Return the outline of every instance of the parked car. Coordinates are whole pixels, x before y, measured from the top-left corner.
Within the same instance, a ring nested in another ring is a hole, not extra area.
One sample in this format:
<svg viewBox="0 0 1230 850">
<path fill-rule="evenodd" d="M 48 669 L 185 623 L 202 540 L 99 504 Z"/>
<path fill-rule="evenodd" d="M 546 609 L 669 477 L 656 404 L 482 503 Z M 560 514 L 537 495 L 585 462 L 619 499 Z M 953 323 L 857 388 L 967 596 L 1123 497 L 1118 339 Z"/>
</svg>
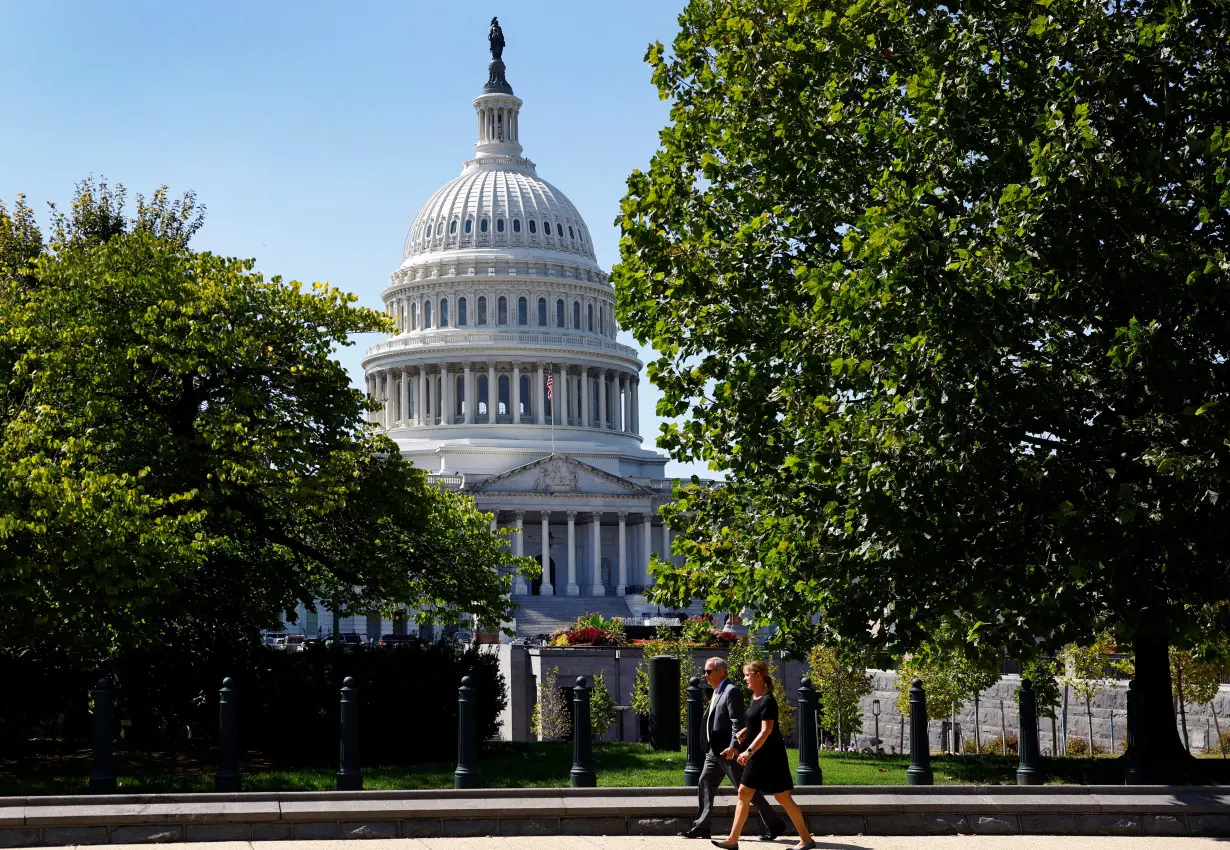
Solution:
<svg viewBox="0 0 1230 850">
<path fill-rule="evenodd" d="M 382 634 L 378 641 L 378 645 L 394 645 L 417 641 L 417 637 L 413 635 L 403 634 Z"/>
<path fill-rule="evenodd" d="M 288 651 L 293 651 L 298 652 L 306 649 L 307 641 L 306 636 L 301 634 L 291 634 L 283 638 L 283 647 Z"/>
</svg>

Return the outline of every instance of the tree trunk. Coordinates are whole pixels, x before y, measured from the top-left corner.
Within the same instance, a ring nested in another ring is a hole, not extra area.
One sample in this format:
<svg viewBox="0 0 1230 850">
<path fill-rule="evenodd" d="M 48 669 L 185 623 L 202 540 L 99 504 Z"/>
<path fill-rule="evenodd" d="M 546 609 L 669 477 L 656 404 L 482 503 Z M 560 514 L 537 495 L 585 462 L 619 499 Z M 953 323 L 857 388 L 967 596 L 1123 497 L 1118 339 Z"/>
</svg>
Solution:
<svg viewBox="0 0 1230 850">
<path fill-rule="evenodd" d="M 1140 726 L 1138 740 L 1141 744 L 1141 764 L 1150 782 L 1169 782 L 1185 779 L 1195 766 L 1194 759 L 1183 746 L 1177 727 L 1173 699 L 1169 660 L 1168 638 L 1154 632 L 1150 637 L 1138 636 L 1133 645 L 1135 657 L 1135 688 L 1139 693 Z"/>
<path fill-rule="evenodd" d="M 1183 745 L 1185 750 L 1190 753 L 1191 748 L 1186 719 L 1183 684 L 1182 677 L 1182 668 L 1180 667 L 1177 672 L 1174 683 L 1177 694 L 1178 706 L 1181 724 Z"/>
</svg>

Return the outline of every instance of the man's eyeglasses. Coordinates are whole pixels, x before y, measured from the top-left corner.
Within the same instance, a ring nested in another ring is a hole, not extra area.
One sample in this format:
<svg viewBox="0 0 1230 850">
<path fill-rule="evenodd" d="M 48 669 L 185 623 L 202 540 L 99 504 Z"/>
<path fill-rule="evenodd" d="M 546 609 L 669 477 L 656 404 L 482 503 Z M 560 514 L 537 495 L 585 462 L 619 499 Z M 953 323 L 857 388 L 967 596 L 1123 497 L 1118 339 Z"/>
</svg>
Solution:
<svg viewBox="0 0 1230 850">
<path fill-rule="evenodd" d="M 705 675 L 711 674 L 712 673 L 717 672 L 717 668 L 705 668 L 703 671 Z"/>
</svg>

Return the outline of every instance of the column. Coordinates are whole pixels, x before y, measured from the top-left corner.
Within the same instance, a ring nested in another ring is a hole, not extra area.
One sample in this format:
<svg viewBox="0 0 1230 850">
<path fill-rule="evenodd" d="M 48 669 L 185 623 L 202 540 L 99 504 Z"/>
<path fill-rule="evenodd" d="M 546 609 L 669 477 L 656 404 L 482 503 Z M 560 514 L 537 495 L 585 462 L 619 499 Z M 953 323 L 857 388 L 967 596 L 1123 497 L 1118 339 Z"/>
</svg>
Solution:
<svg viewBox="0 0 1230 850">
<path fill-rule="evenodd" d="M 510 394 L 512 405 L 511 411 L 512 415 L 512 422 L 519 425 L 520 419 L 520 363 L 513 363 L 513 374 Z"/>
<path fill-rule="evenodd" d="M 581 414 L 581 423 L 582 427 L 588 427 L 590 424 L 590 397 L 588 375 L 588 368 L 582 367 L 580 371 Z"/>
<path fill-rule="evenodd" d="M 494 362 L 488 362 L 488 424 L 494 424 L 497 422 L 498 400 L 498 386 L 497 382 Z"/>
<path fill-rule="evenodd" d="M 401 425 L 408 427 L 411 423 L 409 408 L 409 401 L 410 375 L 408 369 L 403 369 L 400 373 L 399 387 L 400 389 L 400 406 L 399 411 Z"/>
<path fill-rule="evenodd" d="M 661 526 L 662 544 L 661 555 L 664 560 L 668 562 L 672 562 L 671 547 L 671 531 L 664 522 Z"/>
<path fill-rule="evenodd" d="M 632 425 L 631 429 L 634 434 L 639 434 L 639 400 L 638 395 L 639 377 L 631 381 L 631 401 Z"/>
<path fill-rule="evenodd" d="M 620 392 L 622 414 L 621 429 L 625 433 L 631 430 L 630 377 L 626 374 L 621 382 L 621 394 Z"/>
<path fill-rule="evenodd" d="M 591 559 L 592 567 L 590 596 L 606 596 L 606 588 L 603 582 L 601 572 L 601 542 L 600 529 L 602 512 L 594 512 L 590 515 L 591 533 L 591 546 L 592 554 Z"/>
<path fill-rule="evenodd" d="M 391 370 L 385 370 L 382 374 L 383 381 L 384 425 L 386 430 L 392 429 L 395 425 L 395 412 L 393 404 L 393 382 Z"/>
<path fill-rule="evenodd" d="M 514 532 L 512 540 L 512 547 L 514 556 L 520 556 L 524 554 L 524 536 L 523 532 L 524 526 L 524 510 L 515 510 L 514 515 Z M 513 594 L 523 596 L 528 594 L 528 587 L 519 569 L 514 575 Z"/>
<path fill-rule="evenodd" d="M 617 513 L 618 521 L 618 571 L 616 595 L 621 596 L 626 595 L 627 575 L 626 536 L 626 523 L 628 514 L 624 512 Z"/>
<path fill-rule="evenodd" d="M 452 424 L 454 420 L 454 411 L 455 407 L 454 398 L 455 390 L 449 364 L 441 364 L 441 389 L 440 396 L 441 424 Z"/>
<path fill-rule="evenodd" d="M 545 379 L 543 365 L 540 361 L 537 365 L 537 387 L 534 394 L 537 404 L 535 412 L 535 423 L 539 425 L 544 424 L 545 404 L 545 390 L 544 383 Z"/>
<path fill-rule="evenodd" d="M 541 516 L 541 565 L 542 575 L 540 591 L 540 595 L 547 596 L 554 596 L 554 590 L 551 580 L 550 568 L 549 523 L 550 515 L 548 511 L 542 511 Z"/>
<path fill-rule="evenodd" d="M 600 369 L 598 373 L 598 403 L 599 407 L 598 414 L 598 427 L 605 429 L 607 425 L 607 382 L 605 369 Z"/>
<path fill-rule="evenodd" d="M 643 539 L 643 559 L 647 576 L 652 552 L 651 542 L 652 522 L 652 513 L 648 511 L 642 515 L 643 527 L 642 525 Z"/>
<path fill-rule="evenodd" d="M 427 366 L 419 366 L 419 425 L 429 425 L 431 421 L 427 414 Z"/>
<path fill-rule="evenodd" d="M 556 386 L 560 396 L 560 407 L 561 415 L 559 424 L 567 426 L 570 412 L 568 387 L 569 379 L 567 365 L 561 365 L 560 378 Z"/>
<path fill-rule="evenodd" d="M 369 373 L 366 375 L 367 397 L 369 401 L 376 399 L 375 390 L 375 378 L 373 374 Z M 376 421 L 374 412 L 368 411 L 364 413 L 367 422 L 372 423 Z"/>
<path fill-rule="evenodd" d="M 568 547 L 567 558 L 568 580 L 566 591 L 567 596 L 579 596 L 579 589 L 576 576 L 575 522 L 578 511 L 567 511 L 567 543 Z"/>
<path fill-rule="evenodd" d="M 470 362 L 464 363 L 464 401 L 465 413 L 464 420 L 465 424 L 474 424 L 475 419 L 474 412 L 476 408 L 475 385 L 474 377 Z"/>
</svg>

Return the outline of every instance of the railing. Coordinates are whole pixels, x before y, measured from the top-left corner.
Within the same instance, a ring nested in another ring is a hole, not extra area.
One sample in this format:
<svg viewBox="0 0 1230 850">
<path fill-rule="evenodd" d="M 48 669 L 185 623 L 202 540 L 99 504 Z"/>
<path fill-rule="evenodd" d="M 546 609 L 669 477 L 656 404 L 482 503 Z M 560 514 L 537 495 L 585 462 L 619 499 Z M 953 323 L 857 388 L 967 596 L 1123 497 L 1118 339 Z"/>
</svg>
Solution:
<svg viewBox="0 0 1230 850">
<path fill-rule="evenodd" d="M 532 344 L 579 347 L 607 352 L 639 362 L 636 349 L 611 340 L 582 333 L 540 333 L 525 331 L 454 331 L 450 332 L 432 332 L 403 335 L 383 343 L 378 343 L 368 348 L 367 357 L 398 350 L 453 346 L 480 345 L 490 345 L 502 343 L 523 345 Z"/>
<path fill-rule="evenodd" d="M 439 486 L 451 486 L 464 487 L 465 483 L 465 474 L 428 473 L 428 483 Z"/>
</svg>

